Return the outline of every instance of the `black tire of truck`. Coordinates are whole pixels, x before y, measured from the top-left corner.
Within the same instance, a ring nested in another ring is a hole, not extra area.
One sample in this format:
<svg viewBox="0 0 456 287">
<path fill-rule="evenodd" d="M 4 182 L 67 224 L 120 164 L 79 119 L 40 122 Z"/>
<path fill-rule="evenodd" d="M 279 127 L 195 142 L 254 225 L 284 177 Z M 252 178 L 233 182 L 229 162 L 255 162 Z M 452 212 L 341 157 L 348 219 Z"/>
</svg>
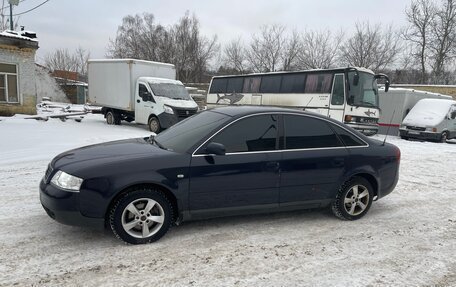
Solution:
<svg viewBox="0 0 456 287">
<path fill-rule="evenodd" d="M 149 119 L 148 124 L 149 130 L 154 133 L 158 134 L 161 130 L 161 126 L 159 121 L 157 117 L 153 116 L 152 115 Z"/>
<path fill-rule="evenodd" d="M 107 124 L 110 125 L 120 125 L 121 123 L 121 118 L 119 114 L 111 110 L 109 110 L 106 114 L 105 116 Z"/>
</svg>

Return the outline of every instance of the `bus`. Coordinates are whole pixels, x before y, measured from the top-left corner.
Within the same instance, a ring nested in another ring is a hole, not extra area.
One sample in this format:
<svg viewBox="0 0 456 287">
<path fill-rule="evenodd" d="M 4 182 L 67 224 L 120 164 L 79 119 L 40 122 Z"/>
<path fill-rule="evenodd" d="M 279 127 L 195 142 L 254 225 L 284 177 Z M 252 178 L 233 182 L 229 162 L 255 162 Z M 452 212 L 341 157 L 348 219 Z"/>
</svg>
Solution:
<svg viewBox="0 0 456 287">
<path fill-rule="evenodd" d="M 324 69 L 290 72 L 279 72 L 263 73 L 228 76 L 217 76 L 212 78 L 207 96 L 207 108 L 230 105 L 258 105 L 286 107 L 315 112 L 340 121 L 367 135 L 375 135 L 378 131 L 378 123 L 380 112 L 377 80 L 382 78 L 385 82 L 385 92 L 389 87 L 389 78 L 383 74 L 376 74 L 368 69 L 356 67 L 347 67 L 349 68 Z"/>
</svg>

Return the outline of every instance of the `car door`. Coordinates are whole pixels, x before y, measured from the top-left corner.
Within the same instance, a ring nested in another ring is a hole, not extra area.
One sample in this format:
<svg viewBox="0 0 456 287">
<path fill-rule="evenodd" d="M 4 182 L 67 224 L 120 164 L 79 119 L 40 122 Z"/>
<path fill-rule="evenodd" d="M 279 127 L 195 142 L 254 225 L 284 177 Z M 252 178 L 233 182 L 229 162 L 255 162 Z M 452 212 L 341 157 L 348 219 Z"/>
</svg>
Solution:
<svg viewBox="0 0 456 287">
<path fill-rule="evenodd" d="M 318 206 L 322 200 L 330 199 L 340 186 L 341 180 L 348 163 L 348 152 L 338 137 L 330 127 L 329 123 L 323 119 L 315 117 L 303 115 L 293 115 L 289 114 L 283 116 L 283 125 L 284 129 L 283 140 L 283 146 L 284 150 L 280 164 L 281 173 L 280 190 L 280 206 L 300 204 L 310 204 L 314 203 Z"/>
<path fill-rule="evenodd" d="M 135 122 L 139 124 L 147 124 L 149 116 L 153 111 L 154 105 L 155 107 L 155 102 L 151 92 L 148 88 L 146 83 L 139 82 L 137 86 L 137 90 L 135 94 L 135 101 L 136 99 L 135 108 Z"/>
<path fill-rule="evenodd" d="M 448 124 L 449 136 L 451 138 L 456 138 L 456 105 L 452 105 L 450 109 L 449 116 Z"/>
<path fill-rule="evenodd" d="M 268 114 L 262 114 L 245 117 L 229 124 L 210 139 L 193 155 L 190 170 L 189 208 L 192 215 L 216 212 L 216 208 L 228 211 L 235 211 L 257 209 L 278 206 L 279 176 L 278 162 L 281 154 L 277 151 L 278 143 L 278 115 Z M 205 153 L 205 147 L 210 143 L 219 143 L 225 145 L 226 155 L 210 155 Z"/>
</svg>

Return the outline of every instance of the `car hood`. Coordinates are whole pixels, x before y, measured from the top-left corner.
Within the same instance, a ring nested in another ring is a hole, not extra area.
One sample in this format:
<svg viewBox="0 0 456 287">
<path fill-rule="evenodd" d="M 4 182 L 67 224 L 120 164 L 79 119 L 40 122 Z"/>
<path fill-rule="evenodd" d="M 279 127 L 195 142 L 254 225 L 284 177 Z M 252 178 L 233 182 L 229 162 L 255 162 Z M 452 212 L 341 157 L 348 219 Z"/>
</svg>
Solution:
<svg viewBox="0 0 456 287">
<path fill-rule="evenodd" d="M 68 165 L 72 165 L 84 162 L 90 163 L 91 162 L 99 164 L 103 163 L 103 164 L 121 161 L 128 159 L 140 157 L 154 157 L 170 153 L 169 151 L 161 149 L 156 146 L 151 144 L 145 138 L 137 138 L 133 139 L 123 140 L 101 143 L 71 150 L 58 155 L 52 160 L 51 164 L 55 170 L 55 168 L 59 169 Z"/>
</svg>

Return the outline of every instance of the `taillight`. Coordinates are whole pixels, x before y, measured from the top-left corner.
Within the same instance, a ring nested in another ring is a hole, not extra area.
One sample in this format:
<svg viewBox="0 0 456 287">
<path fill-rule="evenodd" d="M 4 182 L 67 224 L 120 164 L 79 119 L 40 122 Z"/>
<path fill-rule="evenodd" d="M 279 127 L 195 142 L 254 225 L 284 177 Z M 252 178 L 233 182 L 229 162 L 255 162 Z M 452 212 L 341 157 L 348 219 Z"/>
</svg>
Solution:
<svg viewBox="0 0 456 287">
<path fill-rule="evenodd" d="M 397 146 L 396 148 L 396 152 L 395 156 L 397 161 L 400 162 L 401 154 L 401 152 L 399 148 Z"/>
</svg>

